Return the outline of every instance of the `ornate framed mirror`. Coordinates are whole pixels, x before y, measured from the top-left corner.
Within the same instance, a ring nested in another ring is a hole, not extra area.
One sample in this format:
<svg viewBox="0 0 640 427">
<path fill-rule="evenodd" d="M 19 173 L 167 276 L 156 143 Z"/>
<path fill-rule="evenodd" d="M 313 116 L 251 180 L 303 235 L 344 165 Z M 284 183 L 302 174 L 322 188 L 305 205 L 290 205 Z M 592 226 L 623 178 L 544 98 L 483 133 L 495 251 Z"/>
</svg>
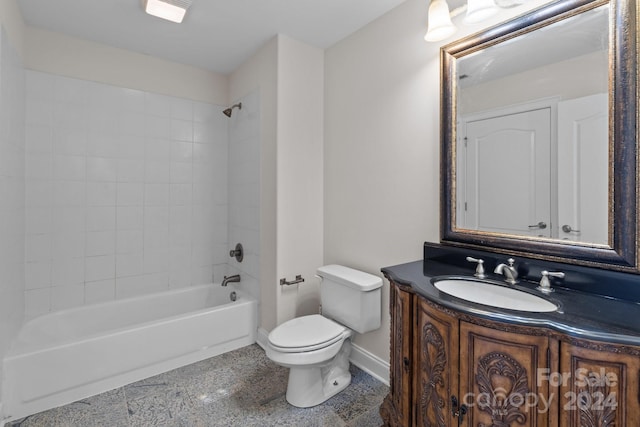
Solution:
<svg viewBox="0 0 640 427">
<path fill-rule="evenodd" d="M 441 240 L 443 244 L 492 249 L 498 252 L 603 268 L 640 273 L 638 257 L 638 165 L 637 2 L 633 0 L 564 0 L 555 2 L 482 32 L 444 46 L 441 51 Z"/>
</svg>

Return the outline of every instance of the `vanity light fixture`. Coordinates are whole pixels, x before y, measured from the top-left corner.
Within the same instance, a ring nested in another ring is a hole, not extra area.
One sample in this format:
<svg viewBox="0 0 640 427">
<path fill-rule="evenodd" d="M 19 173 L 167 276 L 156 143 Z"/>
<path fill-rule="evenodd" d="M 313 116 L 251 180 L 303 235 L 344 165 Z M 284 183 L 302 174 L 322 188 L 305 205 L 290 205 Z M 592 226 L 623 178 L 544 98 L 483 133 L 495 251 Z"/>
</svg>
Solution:
<svg viewBox="0 0 640 427">
<path fill-rule="evenodd" d="M 424 39 L 429 42 L 442 40 L 450 36 L 456 31 L 456 27 L 452 23 L 448 4 L 446 0 L 431 0 L 428 12 L 428 28 Z"/>
<path fill-rule="evenodd" d="M 496 14 L 499 10 L 497 5 L 494 0 L 467 0 L 467 8 L 466 15 L 463 21 L 468 24 L 472 24 L 480 22 Z"/>
<path fill-rule="evenodd" d="M 192 0 L 142 0 L 143 5 L 146 13 L 170 21 L 177 23 L 181 23 L 183 20 L 187 9 L 191 6 Z"/>
<path fill-rule="evenodd" d="M 430 0 L 428 12 L 428 19 L 427 32 L 425 36 L 425 40 L 431 42 L 443 40 L 455 33 L 456 28 L 450 19 L 466 12 L 463 22 L 466 24 L 475 24 L 493 16 L 502 8 L 511 8 L 522 4 L 527 0 L 467 0 L 467 3 L 450 11 L 446 0 Z"/>
</svg>

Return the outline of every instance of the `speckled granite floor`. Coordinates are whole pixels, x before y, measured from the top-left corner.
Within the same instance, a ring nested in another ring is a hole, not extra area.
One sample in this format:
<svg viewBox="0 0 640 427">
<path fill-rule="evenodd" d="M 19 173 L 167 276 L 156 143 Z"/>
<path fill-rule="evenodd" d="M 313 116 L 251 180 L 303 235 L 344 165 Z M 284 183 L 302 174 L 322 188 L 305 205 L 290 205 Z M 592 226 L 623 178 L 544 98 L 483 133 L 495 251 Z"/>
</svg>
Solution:
<svg viewBox="0 0 640 427">
<path fill-rule="evenodd" d="M 362 427 L 380 426 L 382 422 L 378 414 L 379 407 L 389 388 L 352 364 L 352 383 L 347 389 L 322 404 L 312 408 L 302 409 L 291 406 L 285 400 L 288 370 L 271 362 L 260 347 L 256 344 L 168 372 L 71 404 L 33 415 L 11 425 L 15 427 L 132 427 L 163 426 L 206 427 L 223 426 Z"/>
</svg>

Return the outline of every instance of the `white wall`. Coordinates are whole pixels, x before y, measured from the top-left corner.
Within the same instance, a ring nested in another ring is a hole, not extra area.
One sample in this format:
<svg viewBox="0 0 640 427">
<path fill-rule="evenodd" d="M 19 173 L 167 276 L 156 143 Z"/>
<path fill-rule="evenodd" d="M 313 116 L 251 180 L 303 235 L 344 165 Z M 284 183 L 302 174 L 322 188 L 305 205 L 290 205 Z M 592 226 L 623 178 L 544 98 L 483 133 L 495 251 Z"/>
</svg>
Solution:
<svg viewBox="0 0 640 427">
<path fill-rule="evenodd" d="M 463 27 L 450 39 L 437 44 L 424 42 L 428 2 L 421 0 L 408 0 L 384 16 L 328 49 L 325 58 L 325 79 L 324 252 L 325 263 L 339 262 L 378 275 L 381 267 L 418 260 L 422 258 L 422 242 L 439 242 L 439 48 L 448 42 L 522 12 L 524 6 L 506 10 L 489 22 L 473 27 Z M 388 360 L 389 350 L 388 283 L 383 292 L 383 323 L 381 329 L 355 338 L 357 344 L 381 358 Z M 541 1 L 531 1 L 526 6 L 540 5 Z"/>
<path fill-rule="evenodd" d="M 221 274 L 227 261 L 227 121 L 220 106 L 35 71 L 27 71 L 26 150 L 26 313 L 28 317 L 75 306 L 196 284 L 210 282 L 216 265 Z"/>
<path fill-rule="evenodd" d="M 228 188 L 228 249 L 234 249 L 237 242 L 242 244 L 244 254 L 242 262 L 238 262 L 235 258 L 228 258 L 229 269 L 228 274 L 241 274 L 241 281 L 239 285 L 235 285 L 249 293 L 260 301 L 260 144 L 260 98 L 257 90 L 237 100 L 243 105 L 241 109 L 234 108 L 229 123 Z"/>
<path fill-rule="evenodd" d="M 260 327 L 267 331 L 296 315 L 317 312 L 319 303 L 315 270 L 322 264 L 323 238 L 322 230 L 323 202 L 322 178 L 323 104 L 323 51 L 296 41 L 279 34 L 230 76 L 230 97 L 235 101 L 256 90 L 260 93 L 260 262 L 261 314 Z M 301 285 L 283 288 L 278 284 L 281 277 L 292 281 L 299 273 L 307 281 Z"/>
<path fill-rule="evenodd" d="M 0 359 L 3 357 L 22 323 L 24 311 L 24 289 L 25 283 L 24 266 L 25 190 L 25 157 L 24 134 L 25 109 L 24 104 L 24 73 L 20 58 L 3 29 L 0 35 Z M 0 384 L 2 381 L 2 373 L 0 373 Z M 0 420 L 2 415 L 0 402 Z"/>
<path fill-rule="evenodd" d="M 276 128 L 277 106 L 277 64 L 278 38 L 276 37 L 263 46 L 257 53 L 230 75 L 229 79 L 230 89 L 230 99 L 236 102 L 251 93 L 257 92 L 259 96 L 260 129 L 259 133 L 260 147 L 260 208 L 259 231 L 260 239 L 259 252 L 260 256 L 259 265 L 261 304 L 259 325 L 267 331 L 276 326 L 277 309 L 276 296 L 276 189 L 276 147 L 277 137 Z"/>
<path fill-rule="evenodd" d="M 24 72 L 22 65 L 22 35 L 24 24 L 15 0 L 0 1 L 0 232 L 0 359 L 3 358 L 21 325 L 24 314 L 24 239 L 25 217 L 25 148 L 24 144 L 25 98 Z M 2 419 L 2 404 L 0 400 L 0 419 Z M 3 378 L 0 371 L 0 385 Z"/>
</svg>

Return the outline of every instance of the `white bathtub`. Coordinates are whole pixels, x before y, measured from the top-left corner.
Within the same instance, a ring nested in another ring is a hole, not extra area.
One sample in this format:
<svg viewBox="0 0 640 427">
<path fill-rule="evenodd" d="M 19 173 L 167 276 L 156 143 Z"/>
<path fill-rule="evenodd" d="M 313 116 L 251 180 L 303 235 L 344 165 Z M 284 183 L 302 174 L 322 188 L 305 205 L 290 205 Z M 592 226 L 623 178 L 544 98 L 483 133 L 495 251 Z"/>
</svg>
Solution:
<svg viewBox="0 0 640 427">
<path fill-rule="evenodd" d="M 257 302 L 249 296 L 236 290 L 237 298 L 235 302 L 230 301 L 231 286 L 225 288 L 216 284 L 197 286 L 138 297 L 84 306 L 43 315 L 26 323 L 3 362 L 4 378 L 2 396 L 4 419 L 2 423 L 65 404 L 238 348 L 255 343 L 257 324 Z"/>
</svg>

